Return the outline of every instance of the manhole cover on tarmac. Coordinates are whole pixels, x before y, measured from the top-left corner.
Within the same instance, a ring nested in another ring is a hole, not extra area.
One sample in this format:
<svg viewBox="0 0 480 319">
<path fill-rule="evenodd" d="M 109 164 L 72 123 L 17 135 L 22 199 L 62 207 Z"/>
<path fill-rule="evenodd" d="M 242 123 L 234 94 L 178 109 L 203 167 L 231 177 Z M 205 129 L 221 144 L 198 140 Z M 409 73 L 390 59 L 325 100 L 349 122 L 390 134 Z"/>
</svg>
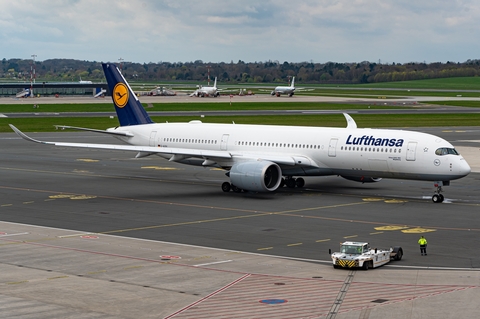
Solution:
<svg viewBox="0 0 480 319">
<path fill-rule="evenodd" d="M 284 299 L 263 299 L 265 300 L 260 300 L 260 303 L 269 304 L 280 304 L 285 303 L 288 301 Z"/>
</svg>

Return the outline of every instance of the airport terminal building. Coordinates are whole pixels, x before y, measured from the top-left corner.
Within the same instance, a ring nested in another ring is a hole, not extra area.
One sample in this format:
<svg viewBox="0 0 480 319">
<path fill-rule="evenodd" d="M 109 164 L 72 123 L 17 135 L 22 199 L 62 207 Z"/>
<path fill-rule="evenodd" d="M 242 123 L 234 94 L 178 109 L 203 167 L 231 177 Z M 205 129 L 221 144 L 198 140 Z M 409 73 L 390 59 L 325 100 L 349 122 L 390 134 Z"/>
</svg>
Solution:
<svg viewBox="0 0 480 319">
<path fill-rule="evenodd" d="M 38 83 L 29 83 L 26 82 L 22 83 L 0 83 L 0 97 L 14 97 L 21 98 L 28 97 L 32 95 L 37 96 L 52 96 L 75 95 L 82 95 L 86 96 L 89 95 L 94 96 L 104 94 L 108 95 L 108 88 L 107 83 L 87 83 L 65 82 L 50 83 L 46 82 Z"/>
</svg>

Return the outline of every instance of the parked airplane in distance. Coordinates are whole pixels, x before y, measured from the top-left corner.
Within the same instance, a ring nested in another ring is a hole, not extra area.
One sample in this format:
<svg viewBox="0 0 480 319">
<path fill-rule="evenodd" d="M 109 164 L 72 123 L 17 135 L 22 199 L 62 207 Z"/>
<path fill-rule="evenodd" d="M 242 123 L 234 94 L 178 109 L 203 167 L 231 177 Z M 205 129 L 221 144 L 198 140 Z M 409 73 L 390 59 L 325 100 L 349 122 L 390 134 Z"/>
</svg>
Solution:
<svg viewBox="0 0 480 319">
<path fill-rule="evenodd" d="M 72 128 L 113 135 L 129 145 L 52 142 L 39 141 L 29 137 L 10 124 L 11 128 L 24 139 L 42 144 L 69 147 L 132 151 L 137 152 L 136 158 L 157 155 L 171 161 L 192 165 L 219 167 L 226 170 L 230 181 L 222 184 L 222 191 L 272 192 L 285 185 L 291 188 L 304 186 L 305 181 L 301 176 L 318 176 L 337 175 L 350 180 L 363 183 L 377 182 L 384 178 L 433 181 L 436 188 L 432 197 L 433 202 L 443 202 L 442 186 L 448 186 L 450 181 L 464 177 L 470 173 L 470 166 L 448 141 L 434 135 L 412 131 L 381 129 L 360 129 L 348 114 L 344 114 L 347 121 L 347 128 L 258 125 L 226 124 L 210 124 L 195 120 L 185 123 L 153 123 L 142 105 L 117 67 L 112 64 L 102 64 L 119 121 L 120 126 L 103 130 L 62 126 L 62 128 Z"/>
<path fill-rule="evenodd" d="M 295 90 L 294 84 L 295 76 L 294 78 L 293 76 L 292 81 L 290 86 L 277 86 L 271 93 L 272 96 L 275 95 L 278 97 L 280 97 L 283 93 L 283 95 L 287 95 L 291 98 L 294 94 Z"/>
<path fill-rule="evenodd" d="M 214 84 L 213 86 L 205 86 L 203 87 L 201 86 L 191 94 L 190 95 L 190 96 L 201 97 L 205 97 L 210 96 L 217 97 L 220 95 L 219 90 L 217 87 L 217 77 L 215 77 Z"/>
<path fill-rule="evenodd" d="M 82 80 L 80 76 L 80 80 L 79 83 L 82 84 L 92 84 L 92 81 L 86 80 Z"/>
</svg>

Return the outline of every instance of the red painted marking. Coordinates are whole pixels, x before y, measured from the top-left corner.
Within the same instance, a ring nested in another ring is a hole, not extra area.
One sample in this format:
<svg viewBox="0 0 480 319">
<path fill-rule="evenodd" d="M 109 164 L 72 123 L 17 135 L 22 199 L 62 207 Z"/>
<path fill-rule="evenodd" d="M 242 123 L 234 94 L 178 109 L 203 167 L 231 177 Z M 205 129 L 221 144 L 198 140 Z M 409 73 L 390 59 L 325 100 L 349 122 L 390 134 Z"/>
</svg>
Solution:
<svg viewBox="0 0 480 319">
<path fill-rule="evenodd" d="M 8 233 L 2 232 L 0 232 L 0 235 L 6 235 Z"/>
<path fill-rule="evenodd" d="M 240 282 L 246 278 L 247 278 L 252 274 L 245 274 L 245 275 L 239 278 L 227 285 L 223 287 L 201 299 L 191 304 L 164 318 L 164 319 L 168 319 L 173 317 L 187 310 L 204 301 L 216 295 L 230 287 Z"/>
<path fill-rule="evenodd" d="M 83 235 L 85 236 L 81 236 L 81 238 L 86 239 L 96 239 L 100 238 L 98 236 L 90 235 Z"/>
</svg>

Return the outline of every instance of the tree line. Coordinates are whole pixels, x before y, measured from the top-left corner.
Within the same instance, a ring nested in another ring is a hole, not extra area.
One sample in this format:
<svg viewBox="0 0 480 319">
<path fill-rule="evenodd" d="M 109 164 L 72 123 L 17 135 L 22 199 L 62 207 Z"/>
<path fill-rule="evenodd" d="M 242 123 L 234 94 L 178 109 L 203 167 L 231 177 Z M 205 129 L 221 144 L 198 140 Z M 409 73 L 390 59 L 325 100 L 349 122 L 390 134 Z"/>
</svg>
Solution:
<svg viewBox="0 0 480 319">
<path fill-rule="evenodd" d="M 139 63 L 129 62 L 115 63 L 121 67 L 123 75 L 129 80 L 150 81 L 181 81 L 204 82 L 217 76 L 219 82 L 242 83 L 286 83 L 291 77 L 295 76 L 297 82 L 304 84 L 349 84 L 372 83 L 440 78 L 457 77 L 471 77 L 480 75 L 480 60 L 476 59 L 463 62 L 431 63 L 419 62 L 385 64 L 366 61 L 355 63 L 343 63 L 329 62 L 325 63 L 301 62 L 297 63 L 273 61 L 259 62 L 246 62 L 242 61 L 226 63 L 206 63 L 200 60 L 192 62 L 175 62 Z M 104 81 L 104 75 L 100 62 L 69 59 L 50 59 L 33 63 L 31 59 L 4 59 L 1 63 L 0 78 L 9 81 L 29 81 L 34 68 L 36 81 L 80 81 L 78 80 Z"/>
</svg>

